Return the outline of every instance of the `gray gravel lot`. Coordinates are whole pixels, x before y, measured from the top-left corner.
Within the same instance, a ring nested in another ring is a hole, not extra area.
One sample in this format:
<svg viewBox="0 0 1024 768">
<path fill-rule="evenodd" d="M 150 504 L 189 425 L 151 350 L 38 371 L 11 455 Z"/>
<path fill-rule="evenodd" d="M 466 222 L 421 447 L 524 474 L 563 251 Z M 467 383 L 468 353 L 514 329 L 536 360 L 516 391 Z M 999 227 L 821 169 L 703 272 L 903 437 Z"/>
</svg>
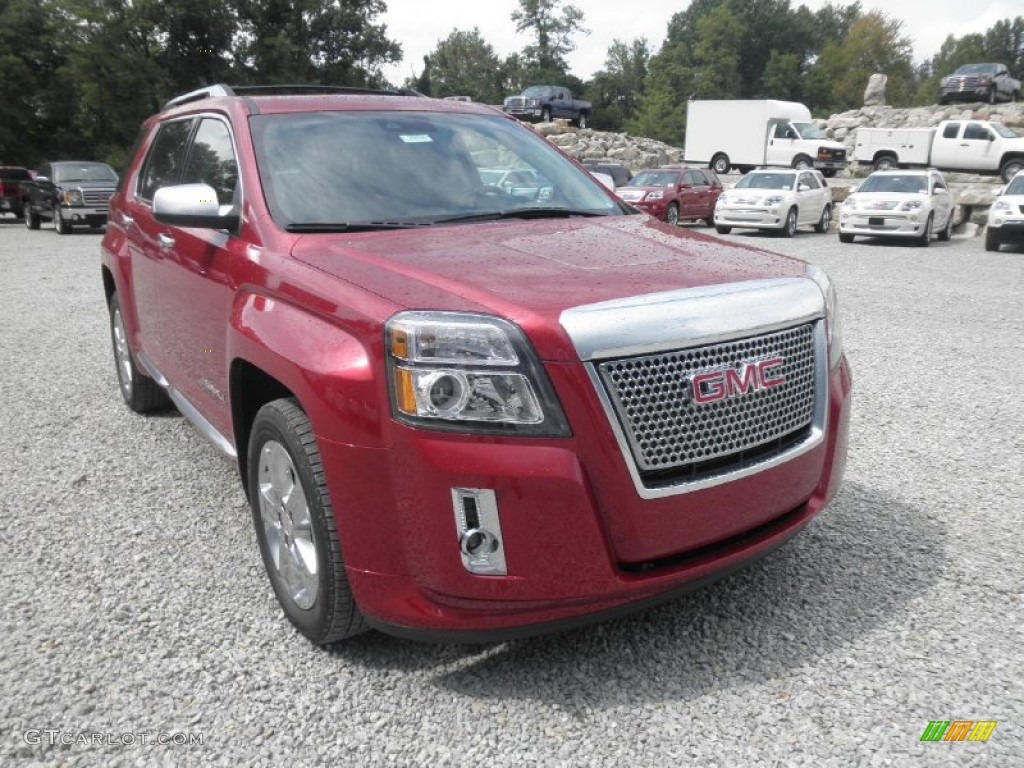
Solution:
<svg viewBox="0 0 1024 768">
<path fill-rule="evenodd" d="M 285 622 L 264 575 L 246 503 L 233 469 L 177 414 L 135 417 L 120 402 L 109 346 L 98 261 L 99 235 L 87 231 L 60 238 L 47 226 L 33 233 L 7 215 L 0 219 L 0 395 L 0 579 L 0 765 L 289 765 L 842 766 L 1024 766 L 1024 607 L 1022 603 L 1024 496 L 1023 249 L 986 254 L 979 239 L 934 244 L 929 250 L 892 245 L 840 245 L 835 237 L 801 233 L 791 241 L 739 231 L 725 239 L 784 252 L 824 265 L 838 284 L 856 390 L 850 462 L 842 495 L 794 541 L 760 563 L 711 587 L 646 613 L 567 634 L 487 646 L 425 646 L 372 633 L 327 653 L 311 647 Z M 998 720 L 989 743 L 920 743 L 928 720 Z M 152 745 L 159 733 L 201 737 L 202 745 Z"/>
</svg>

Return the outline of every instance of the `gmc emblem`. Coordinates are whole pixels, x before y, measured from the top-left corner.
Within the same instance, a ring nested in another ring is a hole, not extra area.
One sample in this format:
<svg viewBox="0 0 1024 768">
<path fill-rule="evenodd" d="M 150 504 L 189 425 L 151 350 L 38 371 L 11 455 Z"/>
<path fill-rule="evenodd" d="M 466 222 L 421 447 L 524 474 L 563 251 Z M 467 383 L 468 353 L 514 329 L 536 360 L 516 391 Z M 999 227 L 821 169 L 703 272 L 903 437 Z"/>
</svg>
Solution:
<svg viewBox="0 0 1024 768">
<path fill-rule="evenodd" d="M 691 378 L 691 386 L 695 402 L 699 404 L 707 404 L 724 400 L 729 398 L 776 387 L 784 384 L 786 380 L 779 369 L 784 365 L 784 359 L 779 357 L 759 361 L 742 363 L 740 367 L 696 374 Z"/>
</svg>

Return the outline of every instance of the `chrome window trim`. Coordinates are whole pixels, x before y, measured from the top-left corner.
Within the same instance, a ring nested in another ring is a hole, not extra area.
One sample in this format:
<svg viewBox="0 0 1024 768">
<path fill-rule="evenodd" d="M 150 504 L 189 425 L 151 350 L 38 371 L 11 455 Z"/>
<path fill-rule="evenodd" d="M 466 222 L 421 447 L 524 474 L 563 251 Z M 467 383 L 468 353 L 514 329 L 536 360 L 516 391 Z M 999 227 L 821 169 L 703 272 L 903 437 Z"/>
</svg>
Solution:
<svg viewBox="0 0 1024 768">
<path fill-rule="evenodd" d="M 822 293 L 814 281 L 803 277 L 748 281 L 655 293 L 570 308 L 561 313 L 559 321 L 571 340 L 580 358 L 583 362 L 676 350 L 708 345 L 766 333 L 821 319 L 825 314 Z"/>
</svg>

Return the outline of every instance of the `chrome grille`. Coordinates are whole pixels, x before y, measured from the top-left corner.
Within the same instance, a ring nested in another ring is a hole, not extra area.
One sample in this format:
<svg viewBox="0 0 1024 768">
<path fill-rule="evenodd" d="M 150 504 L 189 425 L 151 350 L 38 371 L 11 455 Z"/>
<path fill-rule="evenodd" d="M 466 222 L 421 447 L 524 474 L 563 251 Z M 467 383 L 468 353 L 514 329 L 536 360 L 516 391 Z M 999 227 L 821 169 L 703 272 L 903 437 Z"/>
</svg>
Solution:
<svg viewBox="0 0 1024 768">
<path fill-rule="evenodd" d="M 89 207 L 106 210 L 109 204 L 109 200 L 115 191 L 111 189 L 83 189 L 83 196 L 84 204 Z"/>
<path fill-rule="evenodd" d="M 815 413 L 815 354 L 814 325 L 808 324 L 773 333 L 707 346 L 602 362 L 596 366 L 639 470 L 646 473 L 690 468 L 703 462 L 735 457 L 738 464 L 744 460 L 743 454 L 810 427 Z M 690 380 L 697 374 L 738 368 L 742 365 L 780 357 L 785 361 L 780 369 L 784 382 L 778 386 L 746 392 L 715 402 L 700 404 L 694 400 Z M 717 465 L 716 471 L 728 472 L 733 467 Z"/>
<path fill-rule="evenodd" d="M 524 107 L 526 103 L 526 99 L 523 97 L 507 97 L 504 102 L 505 106 L 509 108 L 520 108 Z"/>
</svg>

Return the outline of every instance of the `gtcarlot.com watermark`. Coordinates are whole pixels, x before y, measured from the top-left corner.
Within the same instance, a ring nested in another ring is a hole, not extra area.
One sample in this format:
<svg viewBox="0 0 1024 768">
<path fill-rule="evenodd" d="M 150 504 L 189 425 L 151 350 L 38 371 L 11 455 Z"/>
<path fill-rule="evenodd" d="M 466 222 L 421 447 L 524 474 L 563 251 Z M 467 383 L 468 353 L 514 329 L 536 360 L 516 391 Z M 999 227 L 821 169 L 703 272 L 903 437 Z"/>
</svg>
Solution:
<svg viewBox="0 0 1024 768">
<path fill-rule="evenodd" d="M 34 746 L 42 745 L 49 746 L 121 746 L 126 747 L 159 745 L 160 746 L 203 746 L 205 734 L 197 733 L 138 732 L 134 733 L 89 732 L 71 732 L 52 729 L 30 729 L 25 731 L 23 737 L 26 744 Z"/>
</svg>

